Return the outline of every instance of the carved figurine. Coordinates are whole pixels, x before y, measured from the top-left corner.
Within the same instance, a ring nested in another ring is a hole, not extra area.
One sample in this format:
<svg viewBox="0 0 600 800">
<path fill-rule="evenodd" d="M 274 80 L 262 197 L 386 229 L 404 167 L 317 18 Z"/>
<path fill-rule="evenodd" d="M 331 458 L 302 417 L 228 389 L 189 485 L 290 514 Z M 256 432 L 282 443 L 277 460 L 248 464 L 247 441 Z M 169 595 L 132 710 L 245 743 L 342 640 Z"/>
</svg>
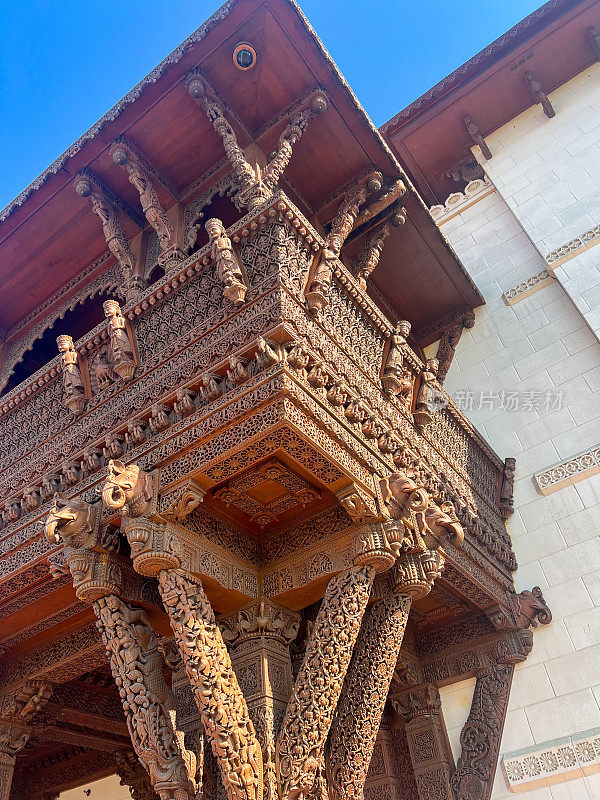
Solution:
<svg viewBox="0 0 600 800">
<path fill-rule="evenodd" d="M 142 515 L 150 509 L 154 492 L 154 483 L 152 474 L 144 472 L 136 464 L 125 465 L 122 461 L 112 460 L 108 464 L 108 473 L 102 493 L 103 500 L 107 507 L 114 510 L 121 510 L 123 514 L 129 517 L 137 517 Z"/>
<path fill-rule="evenodd" d="M 435 414 L 444 404 L 444 396 L 436 390 L 435 383 L 437 374 L 438 364 L 437 359 L 432 358 L 427 360 L 426 364 L 421 376 L 421 385 L 417 396 L 414 414 L 415 425 L 422 429 L 431 423 Z"/>
<path fill-rule="evenodd" d="M 256 361 L 258 366 L 264 369 L 267 369 L 280 361 L 279 353 L 281 352 L 281 347 L 278 343 L 268 342 L 260 336 L 257 342 L 257 346 Z"/>
<path fill-rule="evenodd" d="M 399 321 L 391 337 L 390 346 L 383 372 L 382 381 L 383 388 L 388 394 L 405 396 L 410 394 L 413 383 L 412 372 L 404 366 L 403 348 L 406 344 L 406 340 L 411 330 L 411 324 L 407 321 Z"/>
<path fill-rule="evenodd" d="M 62 378 L 65 395 L 64 403 L 73 413 L 78 414 L 83 412 L 86 403 L 85 388 L 78 362 L 78 356 L 71 337 L 67 335 L 60 335 L 57 339 L 58 348 L 61 355 L 61 366 Z"/>
<path fill-rule="evenodd" d="M 464 118 L 464 122 L 467 130 L 473 142 L 479 146 L 485 159 L 488 160 L 492 158 L 491 152 L 477 124 L 471 115 L 466 115 Z"/>
<path fill-rule="evenodd" d="M 180 417 L 184 418 L 191 415 L 197 410 L 194 401 L 194 394 L 188 388 L 182 387 L 176 391 L 176 400 L 173 406 L 174 410 Z"/>
<path fill-rule="evenodd" d="M 545 115 L 549 118 L 553 118 L 556 113 L 549 98 L 543 90 L 541 82 L 529 71 L 525 72 L 525 81 L 533 102 L 541 104 Z"/>
<path fill-rule="evenodd" d="M 154 404 L 151 409 L 151 415 L 149 419 L 149 427 L 154 433 L 158 433 L 167 428 L 171 425 L 171 420 L 167 409 L 163 406 L 159 404 Z"/>
<path fill-rule="evenodd" d="M 44 532 L 46 540 L 53 545 L 61 543 L 70 548 L 84 548 L 96 544 L 95 534 L 97 529 L 98 515 L 98 509 L 76 498 L 70 499 L 63 493 L 55 493 L 53 505 L 44 523 Z"/>
<path fill-rule="evenodd" d="M 224 295 L 236 306 L 243 305 L 247 289 L 242 272 L 230 239 L 226 234 L 222 221 L 216 218 L 208 219 L 205 225 L 211 247 L 211 257 L 216 262 L 217 275 L 225 286 Z"/>
<path fill-rule="evenodd" d="M 119 303 L 113 300 L 108 300 L 103 303 L 104 311 L 109 324 L 110 346 L 114 368 L 120 377 L 127 381 L 133 377 L 136 366 L 133 346 L 129 336 L 125 319 L 122 314 Z"/>
<path fill-rule="evenodd" d="M 222 395 L 222 390 L 217 381 L 218 376 L 210 373 L 204 373 L 201 377 L 202 383 L 199 390 L 204 401 L 208 403 L 216 399 Z"/>
<path fill-rule="evenodd" d="M 514 511 L 514 484 L 516 464 L 516 459 L 508 456 L 505 460 L 502 480 L 500 492 L 500 500 L 499 504 L 501 514 L 503 519 L 507 519 Z"/>
<path fill-rule="evenodd" d="M 147 439 L 146 429 L 141 419 L 133 419 L 128 421 L 127 430 L 125 435 L 127 443 L 130 448 L 134 448 L 144 443 Z"/>
<path fill-rule="evenodd" d="M 229 368 L 227 372 L 227 379 L 234 385 L 239 385 L 249 379 L 250 375 L 246 367 L 246 362 L 237 356 L 233 355 L 229 359 Z"/>
</svg>

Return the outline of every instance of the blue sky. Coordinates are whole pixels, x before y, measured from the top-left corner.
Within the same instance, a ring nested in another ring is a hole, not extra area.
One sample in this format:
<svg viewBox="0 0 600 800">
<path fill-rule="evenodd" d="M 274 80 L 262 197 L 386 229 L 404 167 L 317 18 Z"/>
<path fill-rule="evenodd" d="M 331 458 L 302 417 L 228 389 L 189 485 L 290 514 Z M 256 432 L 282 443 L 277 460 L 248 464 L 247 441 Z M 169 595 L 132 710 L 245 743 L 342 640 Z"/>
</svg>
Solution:
<svg viewBox="0 0 600 800">
<path fill-rule="evenodd" d="M 219 0 L 119 0 L 0 0 L 0 210 L 186 37 L 220 6 Z M 380 125 L 540 5 L 542 0 L 454 0 L 423 0 L 409 3 L 395 0 L 300 0 L 300 5 L 375 123 Z"/>
</svg>

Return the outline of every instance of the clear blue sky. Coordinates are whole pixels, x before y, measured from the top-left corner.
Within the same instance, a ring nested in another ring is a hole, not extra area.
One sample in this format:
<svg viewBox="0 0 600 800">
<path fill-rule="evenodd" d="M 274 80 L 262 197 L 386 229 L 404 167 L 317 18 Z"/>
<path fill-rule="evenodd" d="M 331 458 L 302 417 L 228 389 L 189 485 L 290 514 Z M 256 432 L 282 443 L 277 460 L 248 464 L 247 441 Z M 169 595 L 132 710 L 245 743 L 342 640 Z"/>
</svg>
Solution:
<svg viewBox="0 0 600 800">
<path fill-rule="evenodd" d="M 217 0 L 21 0 L 0 0 L 0 210 L 158 63 L 222 4 Z M 300 5 L 375 123 L 380 125 L 540 5 L 543 0 L 422 0 L 415 2 L 391 0 L 300 0 Z"/>
</svg>

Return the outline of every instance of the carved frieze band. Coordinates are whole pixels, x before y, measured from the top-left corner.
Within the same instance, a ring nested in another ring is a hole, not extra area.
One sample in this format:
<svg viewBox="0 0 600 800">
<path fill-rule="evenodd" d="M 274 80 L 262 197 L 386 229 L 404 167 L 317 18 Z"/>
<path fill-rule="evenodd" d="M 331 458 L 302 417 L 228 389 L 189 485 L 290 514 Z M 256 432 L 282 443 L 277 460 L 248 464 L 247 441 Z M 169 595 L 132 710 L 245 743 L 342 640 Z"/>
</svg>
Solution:
<svg viewBox="0 0 600 800">
<path fill-rule="evenodd" d="M 554 268 L 600 243 L 600 225 L 597 225 L 581 234 L 548 254 L 545 258 L 549 265 Z"/>
<path fill-rule="evenodd" d="M 533 480 L 538 492 L 543 495 L 548 495 L 600 472 L 600 444 L 582 453 L 534 475 Z"/>
<path fill-rule="evenodd" d="M 431 207 L 430 212 L 439 227 L 478 201 L 495 191 L 495 188 L 487 176 L 482 179 L 479 178 L 471 181 L 467 184 L 463 192 L 457 192 L 450 194 L 443 205 L 439 204 Z"/>
<path fill-rule="evenodd" d="M 520 282 L 503 293 L 502 298 L 507 305 L 513 305 L 529 296 L 548 285 L 554 282 L 554 278 L 546 268 L 540 272 Z"/>
<path fill-rule="evenodd" d="M 502 764 L 509 786 L 514 793 L 528 792 L 541 787 L 551 785 L 600 772 L 600 727 L 591 730 L 505 754 L 502 758 Z"/>
</svg>

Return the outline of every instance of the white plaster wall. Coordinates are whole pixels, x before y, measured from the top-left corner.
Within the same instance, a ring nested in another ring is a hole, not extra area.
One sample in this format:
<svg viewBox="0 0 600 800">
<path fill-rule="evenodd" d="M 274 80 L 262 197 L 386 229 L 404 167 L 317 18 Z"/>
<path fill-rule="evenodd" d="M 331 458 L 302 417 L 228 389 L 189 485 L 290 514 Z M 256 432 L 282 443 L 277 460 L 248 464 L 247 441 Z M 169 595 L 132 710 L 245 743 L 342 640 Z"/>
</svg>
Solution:
<svg viewBox="0 0 600 800">
<path fill-rule="evenodd" d="M 72 790 L 66 791 L 60 794 L 60 800 L 132 800 L 127 786 L 120 786 L 119 777 L 114 775 L 103 779 L 95 781 Z M 89 791 L 89 796 L 85 793 Z"/>
<path fill-rule="evenodd" d="M 555 617 L 549 626 L 536 628 L 533 653 L 516 671 L 501 751 L 505 753 L 600 725 L 600 476 L 589 478 L 546 497 L 537 494 L 531 475 L 600 441 L 600 345 L 560 284 L 555 282 L 510 307 L 500 297 L 505 290 L 544 269 L 545 262 L 499 193 L 493 192 L 440 226 L 487 301 L 476 311 L 474 328 L 463 333 L 445 385 L 452 396 L 470 389 L 476 399 L 479 393 L 550 391 L 563 393 L 562 408 L 553 411 L 476 408 L 464 410 L 502 457 L 516 456 L 515 512 L 508 523 L 519 565 L 515 578 L 518 591 L 540 585 Z M 458 755 L 460 730 L 468 712 L 474 682 L 466 682 L 442 689 L 442 703 L 453 751 Z M 525 793 L 526 800 L 597 800 L 600 796 L 600 777 L 593 776 Z M 497 775 L 493 797 L 497 800 L 512 796 L 502 773 Z"/>
<path fill-rule="evenodd" d="M 600 63 L 596 63 L 549 95 L 557 116 L 548 120 L 539 105 L 535 105 L 486 138 L 492 153 L 491 160 L 485 161 L 476 147 L 474 152 L 499 191 L 543 256 L 600 224 Z M 600 244 L 557 268 L 556 275 L 594 331 L 600 336 Z"/>
</svg>

